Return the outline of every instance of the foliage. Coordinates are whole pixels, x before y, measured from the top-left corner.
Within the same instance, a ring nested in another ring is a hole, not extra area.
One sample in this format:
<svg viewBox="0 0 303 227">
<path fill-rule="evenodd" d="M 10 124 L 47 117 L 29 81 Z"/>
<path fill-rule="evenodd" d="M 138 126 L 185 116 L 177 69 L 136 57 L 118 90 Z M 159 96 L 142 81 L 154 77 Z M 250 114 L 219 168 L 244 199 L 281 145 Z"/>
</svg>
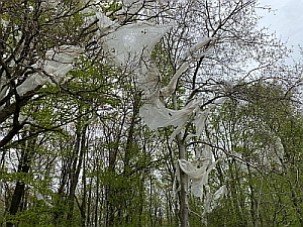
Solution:
<svg viewBox="0 0 303 227">
<path fill-rule="evenodd" d="M 170 11 L 166 14 L 163 1 L 151 17 L 146 13 L 154 6 L 148 1 L 143 1 L 142 10 L 129 15 L 119 1 L 31 1 L 13 0 L 0 3 L 0 213 L 0 221 L 3 226 L 127 226 L 150 227 L 187 225 L 183 213 L 182 192 L 174 194 L 172 187 L 175 177 L 178 158 L 193 160 L 204 156 L 206 147 L 210 148 L 211 160 L 218 160 L 204 187 L 204 193 L 201 198 L 192 197 L 183 187 L 183 200 L 188 203 L 189 226 L 303 226 L 302 162 L 303 120 L 298 97 L 301 83 L 295 80 L 299 71 L 289 67 L 282 72 L 279 60 L 288 52 L 280 43 L 256 27 L 255 1 L 178 1 L 169 3 Z M 150 58 L 160 71 L 157 86 L 166 86 L 182 64 L 189 61 L 189 66 L 178 79 L 176 87 L 171 96 L 158 99 L 173 111 L 181 110 L 189 103 L 199 100 L 196 111 L 190 114 L 179 134 L 170 141 L 173 127 L 150 131 L 139 118 L 139 107 L 146 101 L 133 76 L 125 69 L 116 67 L 101 47 L 101 41 L 108 29 L 100 32 L 89 10 L 92 5 L 122 26 L 131 22 L 145 20 L 158 23 L 175 21 L 175 27 L 155 46 Z M 38 60 L 44 59 L 48 50 L 63 45 L 80 45 L 86 51 L 74 63 L 74 67 L 59 84 L 49 81 L 24 95 L 18 96 L 17 88 L 37 71 L 33 66 Z M 202 49 L 186 55 L 186 51 L 199 42 L 198 37 L 212 40 Z M 208 199 L 224 184 L 228 191 L 223 197 L 208 203 Z M 225 96 L 223 104 L 217 105 L 214 101 Z"/>
</svg>

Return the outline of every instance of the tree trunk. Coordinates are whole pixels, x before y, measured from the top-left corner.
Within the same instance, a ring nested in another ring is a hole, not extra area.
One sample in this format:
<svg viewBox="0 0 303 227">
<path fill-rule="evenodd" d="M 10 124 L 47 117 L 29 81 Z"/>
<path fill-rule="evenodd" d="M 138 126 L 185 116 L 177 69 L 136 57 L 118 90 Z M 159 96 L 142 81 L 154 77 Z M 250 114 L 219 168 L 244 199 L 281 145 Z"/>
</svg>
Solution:
<svg viewBox="0 0 303 227">
<path fill-rule="evenodd" d="M 81 226 L 84 227 L 86 226 L 86 213 L 87 197 L 87 193 L 86 176 L 86 155 L 83 155 L 83 169 L 82 180 L 83 190 L 82 201 L 80 209 L 81 219 Z"/>
<path fill-rule="evenodd" d="M 187 194 L 188 184 L 188 177 L 181 169 L 180 171 L 180 184 L 181 188 L 179 194 L 179 198 L 180 210 L 179 212 L 181 227 L 189 227 L 189 211 Z M 181 137 L 180 133 L 177 137 L 177 140 L 179 152 L 179 159 L 183 159 L 187 160 L 186 149 L 184 142 L 181 138 Z"/>
<path fill-rule="evenodd" d="M 74 155 L 72 165 L 72 167 L 70 171 L 70 187 L 68 199 L 68 207 L 67 220 L 71 225 L 72 223 L 73 216 L 74 210 L 74 204 L 76 192 L 76 189 L 78 184 L 80 172 L 82 166 L 83 158 L 85 154 L 86 146 L 86 133 L 87 125 L 82 125 L 84 126 L 78 126 L 76 134 L 77 134 L 77 138 L 76 144 L 74 150 Z"/>
<path fill-rule="evenodd" d="M 21 158 L 19 162 L 18 169 L 18 173 L 28 173 L 30 168 L 31 164 L 32 157 L 34 153 L 34 147 L 36 143 L 36 139 L 32 139 L 34 140 L 29 141 L 27 145 L 21 150 Z M 23 195 L 24 197 L 25 189 L 25 183 L 21 180 L 16 181 L 16 185 L 13 193 L 11 202 L 9 210 L 9 215 L 11 216 L 15 216 L 20 206 Z M 6 226 L 9 227 L 13 227 L 14 225 L 12 222 L 8 221 Z"/>
</svg>

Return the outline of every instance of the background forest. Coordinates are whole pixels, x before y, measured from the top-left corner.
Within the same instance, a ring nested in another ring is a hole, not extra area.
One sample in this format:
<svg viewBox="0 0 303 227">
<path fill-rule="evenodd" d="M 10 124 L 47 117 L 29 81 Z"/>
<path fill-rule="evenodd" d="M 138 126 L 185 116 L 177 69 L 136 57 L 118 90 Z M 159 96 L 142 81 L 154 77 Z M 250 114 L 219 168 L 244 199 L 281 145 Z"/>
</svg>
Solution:
<svg viewBox="0 0 303 227">
<path fill-rule="evenodd" d="M 257 26 L 259 17 L 255 10 L 266 10 L 254 0 L 115 1 L 33 0 L 0 0 L 0 227 L 46 226 L 164 227 L 227 226 L 303 226 L 302 158 L 303 150 L 302 83 L 302 62 L 298 60 L 290 62 L 291 50 L 264 29 Z M 160 75 L 157 82 L 163 87 L 170 88 L 171 81 L 175 81 L 173 88 L 167 96 L 159 96 L 162 104 L 173 113 L 187 109 L 188 104 L 199 101 L 198 107 L 183 122 L 181 127 L 175 122 L 166 123 L 165 127 L 151 128 L 140 109 L 146 102 L 144 94 L 131 70 L 116 64 L 113 59 L 114 53 L 104 47 L 107 36 L 115 33 L 111 28 L 114 23 L 123 28 L 140 22 L 154 24 L 170 24 L 172 28 L 166 32 L 152 50 L 150 56 Z M 203 164 L 206 160 L 211 164 L 205 167 L 204 182 L 198 192 L 194 193 L 196 179 L 182 170 L 182 164 L 180 160 Z M 61 54 L 69 61 L 63 63 L 54 59 Z M 197 47 L 201 39 L 205 40 L 201 46 Z"/>
</svg>

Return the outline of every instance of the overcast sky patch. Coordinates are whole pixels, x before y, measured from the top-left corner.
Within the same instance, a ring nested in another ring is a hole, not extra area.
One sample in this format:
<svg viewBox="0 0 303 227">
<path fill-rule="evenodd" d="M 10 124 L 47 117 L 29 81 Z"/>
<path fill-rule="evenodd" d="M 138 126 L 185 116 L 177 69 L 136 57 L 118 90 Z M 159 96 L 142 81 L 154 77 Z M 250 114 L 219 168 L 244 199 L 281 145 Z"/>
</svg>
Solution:
<svg viewBox="0 0 303 227">
<path fill-rule="evenodd" d="M 277 37 L 281 39 L 283 42 L 287 42 L 289 47 L 293 46 L 296 47 L 303 44 L 303 0 L 259 0 L 260 5 L 265 5 L 270 6 L 274 11 L 269 13 L 266 11 L 260 12 L 260 15 L 264 17 L 260 21 L 260 25 L 268 28 L 270 32 L 276 32 Z"/>
</svg>

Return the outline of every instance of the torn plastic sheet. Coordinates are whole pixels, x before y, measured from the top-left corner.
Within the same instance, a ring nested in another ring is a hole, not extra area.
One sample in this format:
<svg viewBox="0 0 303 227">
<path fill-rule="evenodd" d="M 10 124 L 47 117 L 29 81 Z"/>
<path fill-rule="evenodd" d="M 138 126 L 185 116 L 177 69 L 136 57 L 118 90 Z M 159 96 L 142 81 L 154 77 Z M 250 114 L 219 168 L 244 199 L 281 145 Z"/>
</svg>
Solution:
<svg viewBox="0 0 303 227">
<path fill-rule="evenodd" d="M 194 120 L 193 123 L 196 129 L 195 135 L 193 135 L 199 137 L 205 130 L 206 129 L 206 125 L 207 117 L 209 113 L 209 109 L 203 111 L 202 112 L 201 110 Z"/>
<path fill-rule="evenodd" d="M 225 185 L 222 185 L 213 195 L 210 191 L 210 187 L 208 185 L 206 188 L 206 195 L 204 205 L 204 213 L 210 213 L 218 204 L 218 200 L 220 200 L 223 196 L 227 194 L 227 189 Z"/>
<path fill-rule="evenodd" d="M 176 89 L 177 85 L 177 83 L 182 74 L 187 70 L 190 64 L 190 61 L 193 60 L 193 55 L 200 50 L 205 46 L 213 41 L 213 38 L 203 38 L 202 41 L 199 42 L 191 48 L 188 51 L 185 55 L 184 57 L 185 61 L 178 69 L 172 78 L 167 86 L 161 89 L 161 95 L 165 97 L 168 97 L 174 93 Z M 208 53 L 212 45 L 209 45 L 206 50 L 198 55 L 198 58 L 200 58 Z M 187 59 L 190 58 L 192 59 Z"/>
<path fill-rule="evenodd" d="M 155 95 L 155 97 L 150 99 L 146 101 L 145 102 L 140 109 L 139 114 L 140 116 L 150 129 L 153 130 L 162 127 L 166 127 L 171 125 L 177 127 L 186 123 L 195 109 L 196 109 L 199 103 L 199 102 L 190 103 L 182 109 L 180 110 L 174 110 L 166 108 L 164 104 L 162 103 L 157 95 Z"/>
<path fill-rule="evenodd" d="M 40 72 L 30 75 L 19 87 L 18 85 L 17 90 L 18 94 L 22 96 L 28 92 L 33 90 L 39 86 L 47 82 L 55 83 L 55 84 L 59 83 L 63 80 L 65 76 L 73 67 L 73 62 L 75 58 L 79 56 L 83 49 L 75 46 L 64 45 L 47 51 L 44 60 L 40 60 L 31 67 L 35 69 Z"/>
<path fill-rule="evenodd" d="M 179 188 L 176 189 L 176 185 L 177 181 L 180 182 L 180 170 L 182 170 L 188 177 L 189 183 L 191 180 L 191 193 L 196 197 L 202 197 L 204 193 L 204 187 L 208 185 L 208 178 L 210 173 L 214 168 L 218 161 L 214 162 L 213 163 L 210 159 L 204 158 L 206 159 L 198 160 L 191 162 L 188 161 L 183 159 L 179 159 L 178 162 L 174 185 L 173 188 L 174 193 L 176 193 L 181 189 Z"/>
<path fill-rule="evenodd" d="M 97 23 L 100 30 L 104 30 L 109 28 L 112 27 L 116 27 L 119 25 L 113 21 L 108 17 L 102 13 L 97 11 L 96 11 L 95 15 L 98 20 L 98 22 Z"/>
<path fill-rule="evenodd" d="M 60 64 L 68 64 L 72 63 L 73 60 L 82 53 L 83 49 L 77 46 L 71 45 L 63 45 L 49 50 L 47 51 L 45 57 L 47 58 L 44 60 L 54 61 L 58 62 Z M 47 67 L 47 64 L 44 66 Z"/>
<path fill-rule="evenodd" d="M 198 58 L 199 58 L 205 55 L 209 52 L 210 47 L 213 46 L 213 41 L 216 40 L 212 37 L 203 37 L 203 38 L 187 51 L 185 55 L 185 59 L 189 57 L 194 58 L 194 56 L 193 55 L 200 50 L 202 50 L 202 48 L 207 47 L 207 49 L 203 52 L 199 54 L 198 53 Z"/>
<path fill-rule="evenodd" d="M 137 66 L 142 58 L 145 59 L 146 57 L 149 61 L 151 52 L 156 44 L 161 38 L 172 26 L 170 25 L 162 25 L 152 24 L 144 22 L 137 22 L 139 23 L 125 25 L 118 28 L 114 31 L 109 33 L 108 35 L 104 37 L 104 41 L 103 46 L 113 58 L 115 62 L 118 66 L 126 66 L 131 63 Z"/>
<path fill-rule="evenodd" d="M 45 0 L 47 1 L 42 1 L 41 3 L 41 7 L 45 9 L 50 9 L 54 10 L 57 9 L 58 5 L 62 2 L 59 0 Z"/>
<path fill-rule="evenodd" d="M 17 87 L 17 93 L 21 96 L 27 93 L 28 92 L 33 90 L 39 86 L 42 85 L 48 81 L 48 79 L 44 76 L 38 73 L 35 73 L 27 77 L 26 79 L 21 85 Z"/>
<path fill-rule="evenodd" d="M 176 128 L 170 137 L 169 142 L 171 142 L 178 133 L 180 133 L 192 115 L 196 112 L 199 102 L 196 102 L 196 105 L 188 105 L 180 110 L 174 110 L 166 108 L 162 102 L 160 101 L 159 96 L 164 97 L 168 97 L 172 95 L 177 87 L 177 83 L 182 74 L 186 71 L 190 63 L 185 61 L 177 71 L 166 87 L 161 88 L 158 96 L 157 102 L 151 103 L 146 102 L 140 109 L 140 115 L 145 122 L 151 130 L 161 127 L 165 127 L 171 125 L 175 126 Z M 146 70 L 146 76 L 141 76 L 145 73 L 140 74 L 139 81 L 146 81 L 152 86 L 144 86 L 145 83 L 140 82 L 141 86 L 146 94 L 151 94 L 150 96 L 158 93 L 157 91 L 159 86 L 159 75 L 158 77 L 151 73 Z M 207 112 L 200 114 L 200 118 L 195 121 L 197 128 L 198 135 L 200 135 L 205 128 L 206 118 L 209 111 L 205 111 Z M 156 87 L 155 92 L 152 91 L 151 87 Z"/>
<path fill-rule="evenodd" d="M 123 5 L 123 10 L 129 14 L 133 15 L 134 14 L 138 13 L 139 10 L 143 8 L 144 4 L 145 1 L 139 0 L 124 0 L 122 1 Z"/>
<path fill-rule="evenodd" d="M 189 62 L 184 62 L 186 63 L 183 63 L 174 75 L 167 86 L 161 89 L 161 95 L 164 97 L 168 97 L 172 95 L 175 91 L 177 86 L 177 83 L 182 74 L 187 70 L 189 66 Z"/>
<path fill-rule="evenodd" d="M 97 39 L 100 38 L 101 34 L 105 35 L 103 34 L 107 33 L 105 32 L 111 29 L 116 28 L 120 25 L 119 24 L 115 22 L 105 15 L 106 14 L 101 12 L 99 7 L 97 8 L 94 4 L 86 2 L 88 3 L 85 4 L 89 4 L 89 7 L 85 7 L 81 12 L 84 17 L 84 22 L 82 26 L 84 28 L 93 24 L 93 23 L 97 23 L 97 25 L 99 29 L 99 31 L 96 31 L 96 35 Z"/>
<path fill-rule="evenodd" d="M 207 104 L 207 108 L 203 110 L 197 111 L 196 115 L 194 118 L 193 123 L 195 127 L 196 131 L 195 134 L 192 134 L 191 137 L 198 136 L 196 137 L 200 137 L 201 135 L 206 129 L 207 118 L 210 113 L 216 106 L 221 104 L 225 102 L 226 98 L 224 96 L 223 98 L 219 98 L 217 99 L 212 103 L 208 105 Z"/>
<path fill-rule="evenodd" d="M 189 62 L 184 62 L 177 71 L 167 86 L 163 88 L 158 93 L 156 89 L 154 93 L 147 87 L 143 88 L 146 94 L 150 94 L 150 100 L 145 101 L 143 105 L 140 109 L 140 115 L 150 129 L 154 129 L 171 125 L 177 127 L 174 131 L 169 140 L 171 142 L 176 135 L 181 132 L 185 125 L 195 111 L 200 117 L 194 121 L 198 135 L 202 135 L 201 134 L 205 128 L 206 118 L 208 114 L 210 109 L 214 107 L 215 105 L 223 102 L 222 99 L 215 100 L 205 112 L 201 114 L 197 113 L 199 102 L 185 106 L 182 110 L 174 110 L 166 108 L 164 104 L 160 100 L 159 96 L 164 97 L 168 97 L 172 95 L 176 88 L 178 81 L 180 77 L 187 69 L 189 65 Z M 146 77 L 143 77 L 144 73 L 140 74 L 139 79 L 147 81 L 153 81 L 153 87 L 157 87 L 156 73 L 148 72 L 146 69 Z M 197 51 L 211 41 L 213 39 L 205 39 L 189 50 L 188 52 L 192 54 L 193 51 Z"/>
<path fill-rule="evenodd" d="M 141 61 L 139 67 L 134 70 L 136 77 L 137 75 L 136 80 L 138 87 L 144 91 L 144 97 L 143 99 L 147 100 L 151 98 L 156 95 L 158 97 L 159 97 L 158 92 L 160 89 L 160 73 L 156 66 L 153 64 L 149 62 Z"/>
<path fill-rule="evenodd" d="M 47 200 L 40 192 L 37 191 L 35 192 L 37 200 L 43 201 L 45 204 L 46 205 L 49 207 L 53 207 L 53 205 L 49 202 Z"/>
<path fill-rule="evenodd" d="M 213 200 L 216 201 L 223 197 L 223 196 L 227 194 L 227 189 L 225 185 L 222 186 L 215 192 L 213 196 Z"/>
</svg>

